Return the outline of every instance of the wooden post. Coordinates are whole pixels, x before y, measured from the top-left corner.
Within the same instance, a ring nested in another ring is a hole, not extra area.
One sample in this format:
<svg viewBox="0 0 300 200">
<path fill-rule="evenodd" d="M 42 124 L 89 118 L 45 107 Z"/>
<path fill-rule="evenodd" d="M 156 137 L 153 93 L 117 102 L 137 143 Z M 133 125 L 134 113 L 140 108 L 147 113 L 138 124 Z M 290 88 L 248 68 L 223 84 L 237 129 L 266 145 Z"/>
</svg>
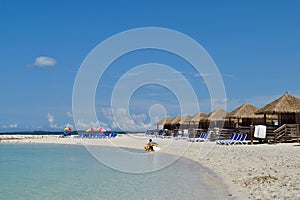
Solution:
<svg viewBox="0 0 300 200">
<path fill-rule="evenodd" d="M 286 124 L 285 128 L 284 137 L 284 142 L 286 142 L 287 138 L 287 133 L 288 129 Z M 279 142 L 282 142 L 282 138 L 281 141 Z"/>
<path fill-rule="evenodd" d="M 250 125 L 250 135 L 251 141 L 251 145 L 253 145 L 253 137 L 254 133 L 253 129 L 253 125 Z"/>
<path fill-rule="evenodd" d="M 300 135 L 299 130 L 299 124 L 297 124 L 297 141 L 299 144 L 299 139 Z"/>
</svg>

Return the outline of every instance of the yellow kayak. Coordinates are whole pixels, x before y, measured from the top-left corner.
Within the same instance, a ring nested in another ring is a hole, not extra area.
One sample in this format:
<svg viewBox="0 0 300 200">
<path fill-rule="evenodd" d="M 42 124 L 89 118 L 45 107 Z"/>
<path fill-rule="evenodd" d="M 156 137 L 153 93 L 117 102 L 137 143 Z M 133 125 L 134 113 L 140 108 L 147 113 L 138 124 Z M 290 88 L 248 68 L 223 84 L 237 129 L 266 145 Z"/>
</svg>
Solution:
<svg viewBox="0 0 300 200">
<path fill-rule="evenodd" d="M 147 151 L 157 151 L 161 149 L 157 146 L 159 145 L 155 143 L 153 143 L 152 148 L 153 146 L 153 150 L 151 150 L 149 145 L 144 146 L 144 149 Z"/>
</svg>

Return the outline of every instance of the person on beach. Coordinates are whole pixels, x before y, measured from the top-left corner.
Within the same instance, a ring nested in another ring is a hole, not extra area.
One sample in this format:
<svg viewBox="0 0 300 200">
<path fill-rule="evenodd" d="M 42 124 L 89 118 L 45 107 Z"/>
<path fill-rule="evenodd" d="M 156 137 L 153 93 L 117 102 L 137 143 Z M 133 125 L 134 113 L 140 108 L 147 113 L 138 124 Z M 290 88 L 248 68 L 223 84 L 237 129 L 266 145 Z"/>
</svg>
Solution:
<svg viewBox="0 0 300 200">
<path fill-rule="evenodd" d="M 153 146 L 152 139 L 149 139 L 149 142 L 147 143 L 148 147 L 148 151 L 154 151 Z"/>
</svg>

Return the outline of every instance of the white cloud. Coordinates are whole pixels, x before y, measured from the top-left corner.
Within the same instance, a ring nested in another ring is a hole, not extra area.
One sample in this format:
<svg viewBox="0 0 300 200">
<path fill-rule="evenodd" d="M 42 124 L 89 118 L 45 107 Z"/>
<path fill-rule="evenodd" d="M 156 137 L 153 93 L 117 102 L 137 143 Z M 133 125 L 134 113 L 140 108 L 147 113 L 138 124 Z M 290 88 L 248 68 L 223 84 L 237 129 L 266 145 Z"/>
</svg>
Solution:
<svg viewBox="0 0 300 200">
<path fill-rule="evenodd" d="M 16 123 L 12 124 L 11 125 L 10 123 L 9 128 L 17 128 L 18 126 L 18 124 Z"/>
<path fill-rule="evenodd" d="M 112 129 L 120 129 L 126 131 L 143 131 L 143 132 L 148 129 L 152 128 L 153 124 L 151 122 L 149 123 L 144 123 L 147 119 L 147 115 L 143 113 L 139 114 L 133 114 L 130 116 L 127 109 L 122 107 L 113 110 L 110 108 L 102 108 L 100 109 L 102 116 L 109 120 L 109 123 Z"/>
<path fill-rule="evenodd" d="M 133 113 L 132 118 L 135 122 L 139 124 L 144 123 L 144 122 L 147 118 L 148 117 L 144 114 L 140 114 L 138 115 L 134 114 Z"/>
<path fill-rule="evenodd" d="M 47 115 L 48 122 L 52 124 L 53 122 L 54 124 L 54 116 L 49 113 Z"/>
<path fill-rule="evenodd" d="M 73 125 L 69 123 L 67 123 L 63 126 L 65 127 L 69 127 L 73 128 Z"/>
<path fill-rule="evenodd" d="M 115 129 L 120 129 L 126 131 L 144 131 L 148 129 L 152 128 L 153 125 L 150 123 L 145 123 L 145 121 L 147 117 L 145 114 L 133 114 L 131 117 L 128 113 L 127 109 L 125 108 L 119 108 L 113 111 L 114 116 L 114 120 L 112 122 L 112 128 Z"/>
<path fill-rule="evenodd" d="M 113 117 L 112 110 L 110 108 L 101 108 L 100 111 L 104 117 L 111 121 L 112 119 L 113 121 Z"/>
<path fill-rule="evenodd" d="M 72 118 L 73 117 L 72 112 L 68 112 L 66 113 L 69 118 Z"/>
<path fill-rule="evenodd" d="M 96 129 L 100 127 L 102 127 L 107 128 L 108 126 L 108 124 L 103 122 L 98 121 L 96 122 L 90 121 L 92 122 L 88 122 L 84 120 L 77 120 L 76 124 L 76 128 L 79 130 L 85 130 L 89 128 L 96 128 Z"/>
<path fill-rule="evenodd" d="M 3 125 L 0 127 L 6 129 L 11 128 L 18 128 L 18 125 L 15 121 L 15 123 L 7 125 Z"/>
<path fill-rule="evenodd" d="M 41 57 L 37 57 L 36 56 L 35 61 L 32 65 L 32 66 L 39 67 L 51 67 L 56 65 L 56 60 L 53 58 L 45 56 L 39 56 Z"/>
<path fill-rule="evenodd" d="M 58 127 L 54 122 L 54 116 L 49 113 L 47 115 L 47 119 L 51 128 L 58 128 Z"/>
</svg>

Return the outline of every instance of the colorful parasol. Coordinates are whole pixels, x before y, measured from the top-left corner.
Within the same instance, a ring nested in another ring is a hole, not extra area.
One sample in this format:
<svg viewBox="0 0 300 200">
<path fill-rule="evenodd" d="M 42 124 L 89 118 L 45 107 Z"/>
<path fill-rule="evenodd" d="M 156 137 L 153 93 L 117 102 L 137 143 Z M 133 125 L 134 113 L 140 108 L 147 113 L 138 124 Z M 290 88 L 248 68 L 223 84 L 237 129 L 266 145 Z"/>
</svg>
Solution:
<svg viewBox="0 0 300 200">
<path fill-rule="evenodd" d="M 102 133 L 106 131 L 104 128 L 100 127 L 100 129 L 99 127 L 97 131 L 101 132 Z"/>
<path fill-rule="evenodd" d="M 94 128 L 90 128 L 85 131 L 87 132 L 94 132 L 96 130 Z"/>
<path fill-rule="evenodd" d="M 65 127 L 64 130 L 67 131 L 72 131 L 73 130 L 72 127 Z"/>
</svg>

